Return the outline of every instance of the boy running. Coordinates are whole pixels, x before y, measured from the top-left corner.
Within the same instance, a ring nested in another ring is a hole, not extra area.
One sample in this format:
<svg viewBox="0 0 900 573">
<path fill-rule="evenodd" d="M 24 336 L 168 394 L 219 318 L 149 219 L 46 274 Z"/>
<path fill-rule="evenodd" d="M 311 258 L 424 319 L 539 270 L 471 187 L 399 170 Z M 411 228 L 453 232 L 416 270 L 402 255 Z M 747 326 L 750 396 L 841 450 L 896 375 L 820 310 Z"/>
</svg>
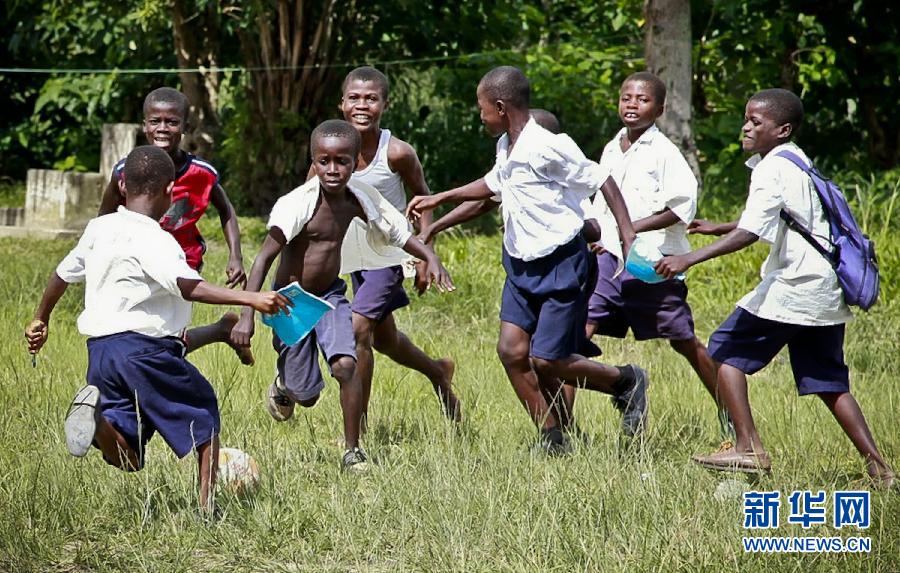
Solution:
<svg viewBox="0 0 900 573">
<path fill-rule="evenodd" d="M 78 330 L 88 337 L 88 384 L 78 392 L 66 416 L 65 431 L 69 453 L 82 458 L 93 445 L 100 449 L 107 463 L 132 472 L 143 467 L 144 445 L 157 431 L 179 458 L 196 449 L 198 455 L 200 508 L 212 510 L 220 427 L 218 405 L 212 386 L 185 358 L 181 334 L 190 321 L 191 301 L 245 305 L 265 313 L 274 313 L 290 304 L 281 294 L 235 291 L 206 283 L 186 262 L 184 252 L 170 234 L 162 230 L 157 221 L 170 207 L 175 171 L 171 158 L 161 149 L 144 146 L 134 149 L 125 160 L 119 185 L 127 203 L 115 212 L 90 220 L 76 247 L 58 265 L 45 290 L 35 316 L 25 332 L 31 354 L 37 354 L 47 340 L 51 313 L 70 283 L 85 282 L 85 307 L 78 319 Z"/>
<path fill-rule="evenodd" d="M 307 337 L 288 347 L 273 332 L 273 346 L 278 353 L 276 378 L 268 391 L 268 411 L 276 420 L 285 421 L 293 415 L 295 403 L 308 408 L 317 402 L 324 383 L 318 364 L 317 344 L 324 356 L 332 375 L 340 383 L 340 399 L 343 415 L 345 451 L 342 458 L 342 468 L 352 471 L 366 470 L 367 456 L 359 445 L 360 425 L 364 411 L 362 373 L 356 366 L 356 345 L 354 340 L 350 305 L 345 296 L 346 284 L 338 277 L 341 265 L 341 245 L 354 218 L 365 220 L 368 243 L 377 251 L 393 256 L 390 247 L 399 248 L 426 262 L 426 287 L 435 282 L 440 290 L 454 290 L 450 277 L 433 251 L 412 235 L 404 218 L 371 186 L 351 180 L 360 151 L 360 134 L 348 122 L 330 119 L 316 127 L 311 135 L 312 162 L 316 177 L 280 198 L 272 209 L 268 224 L 269 231 L 251 269 L 247 287 L 250 292 L 259 290 L 275 258 L 281 254 L 273 285 L 278 289 L 295 280 L 307 291 L 329 301 L 335 308 L 327 312 Z M 253 309 L 245 309 L 232 332 L 234 344 L 248 346 L 254 331 Z"/>
<path fill-rule="evenodd" d="M 746 163 L 752 170 L 747 204 L 738 222 L 712 230 L 729 232 L 724 238 L 690 253 L 662 258 L 655 271 L 670 278 L 698 263 L 745 248 L 761 239 L 772 246 L 761 271 L 762 282 L 737 303 L 738 307 L 710 337 L 710 356 L 721 364 L 718 370 L 718 394 L 733 417 L 736 436 L 734 447 L 720 452 L 692 457 L 695 462 L 709 469 L 754 473 L 770 471 L 771 463 L 754 425 L 748 397 L 747 377 L 768 365 L 786 344 L 799 395 L 817 395 L 826 405 L 865 460 L 869 475 L 881 486 L 890 487 L 896 477 L 879 452 L 861 410 L 849 388 L 849 373 L 843 354 L 845 323 L 852 317 L 831 265 L 798 233 L 790 231 L 779 215 L 783 209 L 815 236 L 829 236 L 829 227 L 811 178 L 779 152 L 789 151 L 809 163 L 807 156 L 790 140 L 803 120 L 803 106 L 798 96 L 784 89 L 767 89 L 752 95 L 746 106 L 742 145 L 745 152 L 754 154 Z"/>
<path fill-rule="evenodd" d="M 566 136 L 553 134 L 535 123 L 529 111 L 530 85 L 520 69 L 504 65 L 488 72 L 479 83 L 476 93 L 482 120 L 491 136 L 499 137 L 495 166 L 485 177 L 457 189 L 426 197 L 413 197 L 406 212 L 414 217 L 443 203 L 487 199 L 496 195 L 502 200 L 504 225 L 503 265 L 507 273 L 501 304 L 501 327 L 497 353 L 518 396 L 538 427 L 542 428 L 541 443 L 549 453 L 564 453 L 569 446 L 538 385 L 538 376 L 611 394 L 617 407 L 623 412 L 623 431 L 635 436 L 645 424 L 647 376 L 642 369 L 632 365 L 618 368 L 594 362 L 577 353 L 585 347 L 584 327 L 589 263 L 587 244 L 581 235 L 590 196 L 600 189 L 611 206 L 627 250 L 634 236 L 626 208 L 618 191 L 604 184 L 609 177 Z"/>
<path fill-rule="evenodd" d="M 410 258 L 400 251 L 400 259 L 380 256 L 366 244 L 361 222 L 357 221 L 351 227 L 351 232 L 343 244 L 342 273 L 350 272 L 354 296 L 351 306 L 357 349 L 357 369 L 361 371 L 363 383 L 363 410 L 365 415 L 369 401 L 374 363 L 373 348 L 386 355 L 399 364 L 417 371 L 429 379 L 446 415 L 457 422 L 461 419 L 460 404 L 451 387 L 455 364 L 450 358 L 433 359 L 417 346 L 397 327 L 393 313 L 410 302 L 403 287 L 404 265 Z M 380 127 L 381 116 L 388 106 L 389 80 L 383 73 L 371 67 L 361 67 L 353 70 L 344 78 L 340 108 L 343 116 L 361 135 L 361 147 L 352 181 L 358 181 L 372 185 L 401 214 L 406 208 L 407 190 L 415 196 L 430 194 L 419 159 L 413 147 Z M 417 265 L 416 288 L 421 295 L 426 287 L 423 264 Z M 431 218 L 429 213 L 419 221 L 420 231 L 427 229 Z"/>
<path fill-rule="evenodd" d="M 634 229 L 643 241 L 667 255 L 688 253 L 691 248 L 686 235 L 687 224 L 691 222 L 696 212 L 697 182 L 681 152 L 654 124 L 664 111 L 666 88 L 660 78 L 649 72 L 637 72 L 626 78 L 620 87 L 618 111 L 624 126 L 604 147 L 599 166 L 611 174 L 619 188 L 633 220 Z M 597 255 L 599 273 L 595 289 L 590 297 L 586 332 L 589 338 L 597 334 L 624 339 L 630 327 L 637 341 L 663 337 L 690 364 L 716 402 L 716 367 L 702 342 L 696 337 L 691 309 L 687 302 L 688 287 L 683 280 L 675 279 L 649 284 L 633 277 L 626 271 L 616 274 L 618 261 L 612 254 L 605 252 Z M 719 418 L 724 439 L 734 436 L 725 411 L 720 411 Z"/>
<path fill-rule="evenodd" d="M 199 272 L 202 268 L 206 244 L 197 227 L 198 222 L 211 203 L 218 211 L 224 237 L 230 252 L 226 270 L 226 287 L 243 287 L 246 283 L 246 275 L 243 267 L 238 220 L 234 209 L 219 181 L 217 171 L 207 162 L 181 149 L 179 144 L 188 125 L 189 101 L 184 94 L 171 88 L 163 87 L 152 91 L 145 98 L 143 106 L 143 131 L 148 144 L 164 150 L 171 157 L 176 169 L 175 186 L 172 193 L 172 205 L 160 220 L 161 227 L 172 234 L 184 251 L 188 265 Z M 214 342 L 229 342 L 242 364 L 253 365 L 254 359 L 250 347 L 239 347 L 230 343 L 230 331 L 239 318 L 234 312 L 226 312 L 217 323 L 189 330 L 185 335 L 187 353 Z M 113 213 L 124 200 L 119 190 L 125 159 L 116 164 L 101 202 L 99 215 Z"/>
</svg>

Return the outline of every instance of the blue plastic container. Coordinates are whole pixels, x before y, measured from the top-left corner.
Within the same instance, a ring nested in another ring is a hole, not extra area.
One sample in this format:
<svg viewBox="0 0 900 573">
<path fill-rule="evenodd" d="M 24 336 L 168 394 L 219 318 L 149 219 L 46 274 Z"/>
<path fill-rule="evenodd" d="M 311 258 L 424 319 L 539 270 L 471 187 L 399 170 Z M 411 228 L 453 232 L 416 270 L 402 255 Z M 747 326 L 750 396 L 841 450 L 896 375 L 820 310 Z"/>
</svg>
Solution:
<svg viewBox="0 0 900 573">
<path fill-rule="evenodd" d="M 658 283 L 667 280 L 655 272 L 654 267 L 659 260 L 663 257 L 662 253 L 656 247 L 649 244 L 639 236 L 638 236 L 633 243 L 626 260 L 625 269 L 627 271 L 636 278 L 647 283 Z M 675 277 L 683 281 L 684 275 L 680 274 Z"/>
</svg>

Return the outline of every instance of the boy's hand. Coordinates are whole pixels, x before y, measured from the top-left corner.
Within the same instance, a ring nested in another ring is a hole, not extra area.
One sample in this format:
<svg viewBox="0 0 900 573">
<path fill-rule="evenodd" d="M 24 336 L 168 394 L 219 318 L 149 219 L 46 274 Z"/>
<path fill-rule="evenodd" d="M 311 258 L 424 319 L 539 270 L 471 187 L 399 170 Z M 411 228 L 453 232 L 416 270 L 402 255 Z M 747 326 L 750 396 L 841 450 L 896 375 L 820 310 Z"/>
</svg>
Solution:
<svg viewBox="0 0 900 573">
<path fill-rule="evenodd" d="M 287 315 L 290 313 L 289 307 L 293 305 L 292 301 L 277 291 L 267 291 L 263 292 L 255 293 L 251 303 L 252 308 L 260 312 L 267 314 L 275 314 L 283 309 Z"/>
<path fill-rule="evenodd" d="M 455 290 L 455 286 L 453 284 L 449 274 L 440 261 L 434 261 L 427 264 L 426 273 L 426 288 L 435 283 L 440 292 L 451 292 Z"/>
<path fill-rule="evenodd" d="M 690 234 L 713 235 L 719 235 L 719 225 L 703 219 L 694 219 L 687 225 L 687 232 Z"/>
<path fill-rule="evenodd" d="M 409 202 L 405 213 L 407 218 L 413 220 L 418 219 L 424 212 L 433 210 L 441 204 L 440 194 L 436 194 L 434 195 L 415 195 Z"/>
<path fill-rule="evenodd" d="M 243 289 L 246 287 L 247 280 L 247 276 L 243 267 L 242 261 L 239 259 L 230 259 L 226 268 L 226 275 L 227 277 L 226 286 L 230 288 L 239 287 Z"/>
<path fill-rule="evenodd" d="M 600 242 L 593 242 L 588 244 L 588 249 L 589 247 L 590 252 L 596 255 L 602 255 L 607 250 L 602 246 Z"/>
<path fill-rule="evenodd" d="M 43 320 L 35 318 L 26 328 L 24 333 L 29 347 L 29 353 L 33 354 L 37 354 L 45 343 L 48 337 L 48 326 Z"/>
<path fill-rule="evenodd" d="M 684 255 L 675 255 L 673 256 L 666 256 L 659 260 L 654 267 L 655 272 L 667 279 L 672 279 L 687 270 L 691 265 L 690 260 Z"/>
<path fill-rule="evenodd" d="M 250 342 L 254 334 L 255 326 L 252 316 L 242 313 L 239 320 L 232 329 L 230 336 L 232 344 L 243 347 L 250 347 Z"/>
<path fill-rule="evenodd" d="M 416 272 L 414 282 L 414 288 L 419 296 L 423 295 L 426 291 L 428 289 L 429 283 L 427 271 L 427 264 L 423 261 L 419 261 L 415 264 Z"/>
</svg>

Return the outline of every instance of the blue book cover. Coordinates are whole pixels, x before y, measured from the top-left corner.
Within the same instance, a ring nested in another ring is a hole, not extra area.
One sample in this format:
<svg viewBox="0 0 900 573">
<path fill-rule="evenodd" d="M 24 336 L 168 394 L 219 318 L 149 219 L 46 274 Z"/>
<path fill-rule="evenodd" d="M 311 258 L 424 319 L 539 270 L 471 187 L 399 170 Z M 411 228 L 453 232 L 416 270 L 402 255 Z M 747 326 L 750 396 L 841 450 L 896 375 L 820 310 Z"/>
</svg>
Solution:
<svg viewBox="0 0 900 573">
<path fill-rule="evenodd" d="M 290 315 L 282 311 L 273 315 L 263 314 L 262 319 L 263 323 L 271 327 L 282 341 L 287 345 L 293 345 L 306 337 L 326 312 L 335 308 L 332 304 L 321 298 L 307 292 L 295 281 L 277 291 L 292 301 L 293 305 L 290 309 Z"/>
</svg>

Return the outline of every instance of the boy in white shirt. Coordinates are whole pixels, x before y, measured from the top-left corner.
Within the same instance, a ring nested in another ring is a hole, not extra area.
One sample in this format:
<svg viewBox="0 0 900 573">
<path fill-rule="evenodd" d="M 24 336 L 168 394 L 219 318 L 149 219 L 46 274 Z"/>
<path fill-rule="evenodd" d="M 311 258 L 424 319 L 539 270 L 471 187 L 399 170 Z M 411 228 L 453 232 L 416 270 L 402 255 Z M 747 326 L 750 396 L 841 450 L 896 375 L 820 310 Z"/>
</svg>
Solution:
<svg viewBox="0 0 900 573">
<path fill-rule="evenodd" d="M 174 163 L 165 151 L 151 146 L 136 147 L 126 158 L 120 188 L 127 202 L 115 212 L 90 220 L 76 247 L 62 260 L 51 277 L 35 315 L 25 334 L 31 354 L 37 354 L 47 340 L 51 312 L 70 283 L 85 282 L 85 308 L 77 320 L 80 332 L 88 337 L 88 384 L 78 392 L 64 422 L 67 445 L 72 456 L 83 457 L 92 445 L 100 449 L 107 463 L 129 471 L 142 469 L 144 445 L 157 431 L 180 458 L 194 450 L 198 451 L 200 504 L 205 511 L 212 508 L 220 425 L 216 396 L 210 383 L 184 358 L 185 348 L 181 335 L 190 322 L 191 300 L 215 304 L 242 304 L 270 314 L 290 304 L 281 294 L 235 291 L 206 283 L 187 263 L 184 252 L 174 238 L 160 227 L 158 220 L 169 209 L 175 176 Z"/>
<path fill-rule="evenodd" d="M 771 463 L 753 423 L 748 397 L 746 376 L 764 368 L 786 344 L 799 395 L 815 394 L 822 399 L 865 460 L 868 473 L 880 486 L 891 487 L 895 475 L 881 456 L 859 406 L 849 389 L 849 372 L 843 356 L 844 324 L 852 317 L 830 263 L 799 234 L 790 230 L 779 215 L 784 210 L 815 236 L 829 236 L 829 226 L 811 179 L 788 159 L 778 154 L 787 150 L 809 163 L 809 159 L 790 139 L 804 118 L 802 103 L 794 93 L 781 89 L 767 89 L 753 95 L 746 105 L 742 144 L 744 151 L 756 154 L 746 163 L 752 170 L 747 203 L 738 223 L 719 226 L 716 232 L 729 232 L 724 238 L 691 253 L 663 258 L 656 266 L 657 272 L 670 278 L 696 264 L 746 247 L 760 239 L 772 245 L 761 272 L 762 282 L 737 303 L 738 307 L 710 338 L 710 356 L 721 364 L 718 371 L 718 392 L 734 421 L 736 440 L 733 448 L 712 454 L 694 456 L 693 461 L 709 469 L 754 473 L 770 471 Z"/>
<path fill-rule="evenodd" d="M 361 142 L 359 132 L 344 120 L 328 120 L 316 127 L 311 134 L 310 148 L 315 177 L 280 198 L 273 207 L 268 223 L 268 233 L 250 271 L 247 287 L 250 291 L 259 290 L 275 258 L 281 255 L 274 281 L 276 289 L 297 280 L 305 290 L 330 302 L 334 308 L 326 312 L 309 335 L 292 345 L 286 345 L 273 331 L 273 347 L 278 352 L 276 381 L 268 389 L 267 409 L 276 420 L 285 421 L 293 415 L 295 404 L 312 408 L 325 385 L 318 363 L 318 346 L 340 388 L 340 400 L 343 417 L 345 450 L 341 463 L 343 469 L 355 472 L 367 470 L 367 456 L 359 443 L 361 422 L 364 411 L 362 376 L 372 374 L 356 367 L 356 350 L 349 301 L 345 298 L 346 284 L 339 276 L 341 265 L 341 247 L 352 221 L 356 218 L 365 221 L 366 242 L 377 251 L 388 253 L 393 249 L 401 249 L 426 262 L 426 281 L 442 290 L 453 290 L 452 282 L 436 254 L 412 235 L 402 214 L 395 209 L 371 185 L 351 180 L 356 164 Z M 254 332 L 254 318 L 252 309 L 245 309 L 232 332 L 233 343 L 247 347 Z"/>
<path fill-rule="evenodd" d="M 614 395 L 616 406 L 623 412 L 623 431 L 630 436 L 638 433 L 645 424 L 647 376 L 641 369 L 633 365 L 617 368 L 594 362 L 579 354 L 585 347 L 584 324 L 587 294 L 584 288 L 588 280 L 589 253 L 581 233 L 590 196 L 601 189 L 619 225 L 626 252 L 634 235 L 626 207 L 617 190 L 604 184 L 609 177 L 595 162 L 588 160 L 569 136 L 552 134 L 534 121 L 529 110 L 530 85 L 520 69 L 503 65 L 488 72 L 479 83 L 476 93 L 482 120 L 491 136 L 499 137 L 495 166 L 485 177 L 459 188 L 427 197 L 413 197 L 406 212 L 414 217 L 443 203 L 487 199 L 497 194 L 502 199 L 504 224 L 503 265 L 507 273 L 501 305 L 501 326 L 498 354 L 517 395 L 542 432 L 541 443 L 549 453 L 564 453 L 569 447 L 539 387 L 537 373 L 545 380 L 559 379 L 571 384 Z"/>
<path fill-rule="evenodd" d="M 624 126 L 605 147 L 599 163 L 615 180 L 627 205 L 635 230 L 643 241 L 666 255 L 680 255 L 692 250 L 685 233 L 696 212 L 697 181 L 680 151 L 657 127 L 655 121 L 663 114 L 666 95 L 666 85 L 651 72 L 637 72 L 626 78 L 620 87 L 618 111 Z M 588 306 L 587 333 L 589 338 L 596 334 L 624 339 L 630 327 L 636 340 L 665 338 L 676 351 L 687 359 L 716 402 L 716 367 L 703 344 L 695 335 L 693 316 L 687 301 L 688 289 L 683 279 L 672 279 L 652 284 L 641 281 L 625 271 L 616 274 L 618 262 L 612 253 L 605 252 L 597 255 L 599 275 Z M 720 410 L 723 437 L 734 437 L 726 413 Z"/>
</svg>

